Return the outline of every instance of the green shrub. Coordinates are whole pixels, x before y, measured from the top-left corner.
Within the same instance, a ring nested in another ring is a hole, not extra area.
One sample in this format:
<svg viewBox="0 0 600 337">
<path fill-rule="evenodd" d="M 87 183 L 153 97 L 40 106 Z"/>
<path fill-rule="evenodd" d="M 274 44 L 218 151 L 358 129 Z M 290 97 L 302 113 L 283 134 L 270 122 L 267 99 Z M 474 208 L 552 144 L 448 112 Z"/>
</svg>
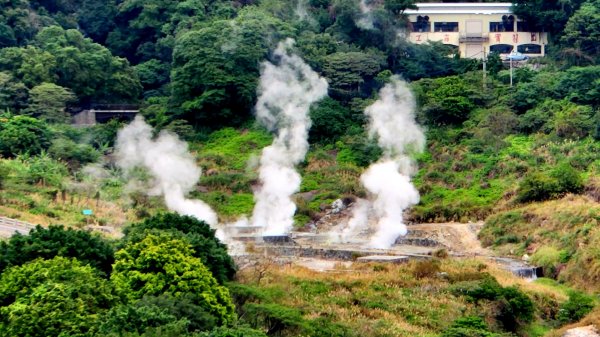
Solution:
<svg viewBox="0 0 600 337">
<path fill-rule="evenodd" d="M 451 326 L 442 333 L 441 337 L 495 337 L 500 335 L 489 331 L 487 326 L 485 322 L 482 318 L 473 316 L 468 316 L 457 319 L 453 322 Z"/>
<path fill-rule="evenodd" d="M 419 279 L 425 278 L 429 278 L 435 276 L 440 270 L 440 262 L 437 260 L 424 260 L 422 261 L 417 261 L 412 271 L 414 276 Z"/>
<path fill-rule="evenodd" d="M 75 168 L 82 166 L 88 163 L 96 162 L 100 156 L 100 153 L 90 145 L 86 144 L 78 144 L 71 140 L 66 138 L 58 138 L 53 141 L 52 144 L 48 150 L 48 154 L 53 158 L 57 160 L 62 160 L 68 162 L 70 167 Z"/>
<path fill-rule="evenodd" d="M 75 258 L 82 263 L 87 264 L 100 270 L 106 275 L 110 274 L 114 260 L 114 251 L 112 246 L 98 235 L 85 231 L 68 228 L 66 229 L 62 226 L 51 226 L 47 228 L 38 226 L 30 231 L 29 235 L 22 235 L 18 234 L 14 235 L 7 241 L 0 241 L 0 272 L 11 266 L 19 266 L 38 258 L 49 259 L 59 256 L 71 258 Z"/>
<path fill-rule="evenodd" d="M 53 186 L 57 187 L 61 186 L 63 179 L 68 175 L 68 171 L 66 165 L 59 161 L 53 159 L 44 152 L 43 151 L 40 155 L 27 158 L 25 160 L 27 164 L 27 170 L 25 178 L 28 183 L 33 184 L 41 184 L 45 186 Z"/>
<path fill-rule="evenodd" d="M 232 259 L 227 252 L 227 247 L 215 237 L 215 230 L 210 228 L 210 226 L 204 222 L 190 216 L 182 216 L 172 213 L 166 213 L 164 214 L 159 214 L 142 222 L 133 224 L 125 228 L 124 233 L 125 235 L 122 241 L 122 246 L 130 245 L 134 243 L 143 241 L 146 236 L 150 234 L 156 234 L 162 232 L 168 232 L 178 238 L 182 237 L 191 244 L 194 252 L 194 256 L 199 258 L 202 262 L 212 273 L 215 278 L 221 283 L 232 278 L 236 271 L 234 263 Z"/>
<path fill-rule="evenodd" d="M 8 119 L 6 122 L 2 122 L 2 128 L 0 128 L 0 155 L 8 157 L 14 157 L 20 154 L 36 155 L 47 149 L 50 145 L 50 140 L 52 135 L 47 125 L 43 122 L 35 118 L 24 116 L 17 116 Z"/>
<path fill-rule="evenodd" d="M 584 187 L 583 180 L 580 172 L 571 166 L 570 164 L 566 163 L 559 165 L 550 172 L 550 177 L 556 180 L 557 184 L 557 193 L 578 193 L 582 191 Z"/>
<path fill-rule="evenodd" d="M 571 291 L 569 294 L 569 299 L 561 305 L 557 317 L 560 322 L 565 323 L 569 323 L 578 321 L 581 319 L 592 310 L 594 306 L 594 302 L 593 298 L 580 291 Z"/>
<path fill-rule="evenodd" d="M 3 189 L 3 188 L 8 177 L 10 173 L 10 168 L 2 162 L 0 162 L 0 190 Z"/>
<path fill-rule="evenodd" d="M 516 287 L 507 287 L 501 290 L 501 297 L 498 299 L 500 310 L 496 317 L 497 319 L 507 331 L 516 331 L 518 327 L 526 324 L 532 321 L 535 309 L 533 302 L 527 295 Z"/>
<path fill-rule="evenodd" d="M 450 292 L 459 296 L 465 296 L 470 302 L 474 302 L 476 303 L 482 300 L 488 300 L 493 301 L 500 297 L 502 293 L 502 287 L 493 276 L 484 273 L 484 277 L 480 280 L 474 281 L 468 281 L 458 282 L 450 287 Z"/>
<path fill-rule="evenodd" d="M 519 202 L 542 201 L 556 197 L 558 189 L 557 182 L 546 174 L 541 172 L 531 172 L 526 175 L 519 185 L 517 193 L 517 199 Z"/>
<path fill-rule="evenodd" d="M 556 276 L 556 268 L 560 262 L 561 258 L 561 252 L 554 247 L 549 246 L 545 246 L 540 248 L 531 256 L 531 262 L 538 266 L 542 267 L 544 270 L 544 275 L 549 276 Z"/>
</svg>

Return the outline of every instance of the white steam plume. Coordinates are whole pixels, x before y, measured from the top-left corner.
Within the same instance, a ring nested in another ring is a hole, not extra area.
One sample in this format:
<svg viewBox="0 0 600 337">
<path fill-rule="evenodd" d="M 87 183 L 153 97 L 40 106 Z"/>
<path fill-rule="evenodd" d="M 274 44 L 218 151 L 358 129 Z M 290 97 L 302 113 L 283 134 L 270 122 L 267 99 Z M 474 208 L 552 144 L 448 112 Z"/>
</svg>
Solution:
<svg viewBox="0 0 600 337">
<path fill-rule="evenodd" d="M 145 168 L 152 177 L 151 188 L 146 192 L 150 195 L 163 195 L 167 208 L 180 214 L 193 216 L 213 226 L 217 224 L 217 215 L 208 205 L 199 200 L 186 199 L 185 195 L 192 190 L 199 179 L 202 171 L 196 164 L 193 156 L 189 153 L 187 144 L 171 133 L 163 131 L 157 137 L 153 139 L 152 129 L 139 114 L 131 123 L 118 132 L 115 155 L 117 160 L 117 165 L 129 174 L 137 167 Z"/>
<path fill-rule="evenodd" d="M 359 4 L 359 9 L 360 7 L 361 14 L 360 18 L 356 21 L 356 25 L 364 30 L 373 30 L 374 28 L 374 22 L 373 16 L 372 9 L 368 3 L 366 2 L 369 0 L 361 0 Z"/>
<path fill-rule="evenodd" d="M 377 248 L 389 248 L 400 235 L 406 235 L 407 229 L 403 222 L 403 211 L 409 207 L 419 202 L 419 194 L 410 181 L 410 177 L 414 172 L 415 166 L 408 154 L 423 151 L 425 144 L 425 137 L 421 127 L 415 122 L 415 100 L 406 82 L 402 81 L 397 77 L 393 77 L 390 82 L 380 92 L 380 99 L 365 109 L 365 113 L 369 118 L 369 134 L 377 138 L 378 142 L 384 153 L 380 161 L 370 166 L 361 177 L 362 184 L 374 196 L 373 207 L 378 219 L 377 230 L 371 239 L 370 246 Z"/>
<path fill-rule="evenodd" d="M 277 135 L 272 144 L 263 149 L 260 160 L 259 177 L 261 185 L 254 195 L 256 203 L 253 211 L 252 225 L 265 227 L 263 234 L 270 235 L 278 235 L 287 233 L 293 225 L 293 217 L 296 207 L 291 197 L 299 188 L 301 180 L 300 176 L 293 167 L 302 161 L 308 149 L 308 131 L 311 124 L 308 112 L 311 104 L 326 96 L 328 85 L 325 79 L 321 78 L 299 57 L 290 53 L 289 49 L 293 46 L 294 40 L 288 39 L 280 43 L 274 54 L 278 64 L 263 62 L 261 72 L 258 101 L 256 107 L 257 120 Z"/>
<path fill-rule="evenodd" d="M 352 238 L 356 237 L 360 232 L 362 230 L 367 227 L 368 223 L 368 215 L 369 209 L 371 205 L 367 200 L 361 199 L 357 199 L 353 207 L 352 217 L 348 222 L 346 227 L 339 234 L 339 238 L 341 242 L 345 243 L 350 242 Z"/>
</svg>

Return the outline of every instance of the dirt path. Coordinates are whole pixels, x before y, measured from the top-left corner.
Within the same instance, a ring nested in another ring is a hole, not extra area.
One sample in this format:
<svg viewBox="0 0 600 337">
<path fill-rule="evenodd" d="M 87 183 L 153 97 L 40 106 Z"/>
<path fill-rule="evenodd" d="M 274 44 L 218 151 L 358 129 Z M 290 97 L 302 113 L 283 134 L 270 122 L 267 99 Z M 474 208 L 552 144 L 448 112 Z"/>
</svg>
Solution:
<svg viewBox="0 0 600 337">
<path fill-rule="evenodd" d="M 437 241 L 454 252 L 469 255 L 492 255 L 488 249 L 482 247 L 481 242 L 478 240 L 477 235 L 483 226 L 483 221 L 476 223 L 432 223 L 412 225 L 408 226 L 409 234 L 414 233 Z"/>
</svg>

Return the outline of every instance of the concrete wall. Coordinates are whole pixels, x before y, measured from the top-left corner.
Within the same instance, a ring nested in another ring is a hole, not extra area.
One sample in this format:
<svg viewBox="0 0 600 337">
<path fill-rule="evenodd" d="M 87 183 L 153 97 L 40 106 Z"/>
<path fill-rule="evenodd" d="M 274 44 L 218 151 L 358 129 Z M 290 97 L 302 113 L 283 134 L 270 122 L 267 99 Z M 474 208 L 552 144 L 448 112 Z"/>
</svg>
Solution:
<svg viewBox="0 0 600 337">
<path fill-rule="evenodd" d="M 95 125 L 96 123 L 96 119 L 95 110 L 91 109 L 93 110 L 83 110 L 73 116 L 73 124 L 81 126 L 88 125 Z"/>
</svg>

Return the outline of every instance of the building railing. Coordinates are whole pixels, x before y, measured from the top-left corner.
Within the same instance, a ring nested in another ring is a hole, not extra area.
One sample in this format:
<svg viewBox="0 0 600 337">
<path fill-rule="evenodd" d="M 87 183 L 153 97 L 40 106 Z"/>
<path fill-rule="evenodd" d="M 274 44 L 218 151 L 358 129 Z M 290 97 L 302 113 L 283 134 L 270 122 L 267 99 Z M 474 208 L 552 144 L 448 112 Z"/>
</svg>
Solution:
<svg viewBox="0 0 600 337">
<path fill-rule="evenodd" d="M 461 35 L 459 38 L 459 42 L 463 43 L 464 42 L 469 43 L 467 42 L 479 43 L 488 42 L 489 40 L 489 35 L 485 34 L 486 35 Z"/>
</svg>

